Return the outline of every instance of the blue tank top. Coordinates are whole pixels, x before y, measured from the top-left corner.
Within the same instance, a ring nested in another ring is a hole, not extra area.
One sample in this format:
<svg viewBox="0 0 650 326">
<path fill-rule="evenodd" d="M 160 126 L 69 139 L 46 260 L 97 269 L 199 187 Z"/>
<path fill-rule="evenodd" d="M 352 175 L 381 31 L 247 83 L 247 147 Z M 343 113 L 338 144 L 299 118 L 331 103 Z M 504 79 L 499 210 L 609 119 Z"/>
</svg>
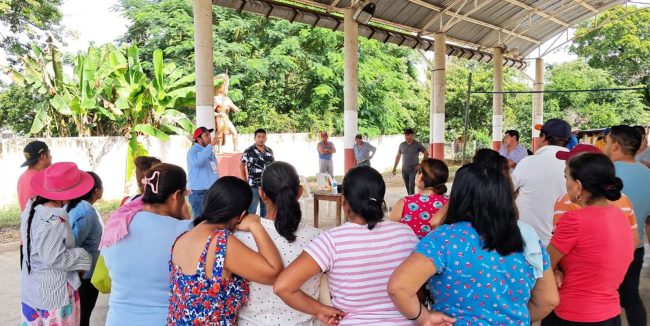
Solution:
<svg viewBox="0 0 650 326">
<path fill-rule="evenodd" d="M 330 150 L 333 148 L 333 144 L 332 142 L 328 142 L 325 144 L 322 143 L 324 142 L 319 142 L 319 144 L 323 149 L 324 150 Z M 321 154 L 319 151 L 319 159 L 324 160 L 331 160 L 332 158 L 332 154 Z"/>
</svg>

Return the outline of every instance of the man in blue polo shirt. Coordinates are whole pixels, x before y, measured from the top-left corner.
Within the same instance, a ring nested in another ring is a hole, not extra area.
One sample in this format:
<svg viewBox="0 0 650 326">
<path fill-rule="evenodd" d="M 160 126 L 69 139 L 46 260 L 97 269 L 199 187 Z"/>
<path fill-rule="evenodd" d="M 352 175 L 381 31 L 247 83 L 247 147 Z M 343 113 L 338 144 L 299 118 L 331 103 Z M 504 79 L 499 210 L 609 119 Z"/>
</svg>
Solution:
<svg viewBox="0 0 650 326">
<path fill-rule="evenodd" d="M 202 214 L 204 206 L 203 200 L 206 192 L 219 177 L 217 160 L 213 151 L 213 147 L 217 144 L 218 140 L 216 135 L 211 139 L 209 134 L 215 130 L 204 127 L 199 127 L 194 132 L 193 137 L 194 143 L 188 152 L 187 157 L 188 179 L 188 187 L 190 190 L 189 200 L 192 210 L 194 219 Z"/>
<path fill-rule="evenodd" d="M 604 151 L 614 163 L 616 174 L 623 182 L 622 192 L 631 200 L 637 220 L 637 225 L 640 239 L 640 243 L 634 253 L 634 259 L 630 265 L 623 281 L 619 288 L 620 304 L 625 310 L 628 324 L 632 326 L 641 325 L 647 325 L 647 314 L 640 296 L 639 288 L 640 284 L 640 273 L 643 266 L 645 229 L 647 222 L 647 218 L 650 213 L 650 169 L 635 160 L 635 155 L 641 145 L 642 135 L 632 127 L 627 125 L 618 125 L 610 128 L 605 140 L 605 146 Z"/>
</svg>

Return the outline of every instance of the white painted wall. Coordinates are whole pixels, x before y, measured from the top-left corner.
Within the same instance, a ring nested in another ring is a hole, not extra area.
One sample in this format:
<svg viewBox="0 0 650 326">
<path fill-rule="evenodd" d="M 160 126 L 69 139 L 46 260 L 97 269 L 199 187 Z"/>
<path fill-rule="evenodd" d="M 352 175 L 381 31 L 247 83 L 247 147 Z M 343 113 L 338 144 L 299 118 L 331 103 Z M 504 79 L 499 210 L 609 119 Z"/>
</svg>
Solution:
<svg viewBox="0 0 650 326">
<path fill-rule="evenodd" d="M 78 137 L 74 138 L 58 138 L 40 139 L 49 145 L 54 162 L 73 161 L 82 169 L 95 171 L 104 181 L 104 198 L 109 200 L 122 198 L 126 194 L 133 192 L 133 180 L 127 188 L 126 175 L 127 141 L 121 137 Z M 295 134 L 268 134 L 267 146 L 272 147 L 277 160 L 288 162 L 295 166 L 299 174 L 306 176 L 314 176 L 318 171 L 318 156 L 316 148 L 319 139 L 309 139 L 305 132 Z M 24 162 L 23 149 L 32 139 L 15 138 L 0 141 L 0 206 L 17 204 L 16 186 L 18 178 L 25 170 L 19 166 Z M 172 136 L 168 142 L 162 142 L 154 138 L 142 138 L 142 142 L 149 151 L 149 155 L 158 157 L 164 162 L 175 164 L 186 169 L 186 153 L 191 145 L 190 139 L 183 136 Z M 382 172 L 391 170 L 393 165 L 398 146 L 404 139 L 403 135 L 389 135 L 370 139 L 369 142 L 377 148 L 377 153 L 371 162 L 373 167 Z M 331 137 L 330 141 L 334 143 L 338 151 L 334 156 L 334 175 L 342 175 L 344 171 L 343 148 L 343 137 Z M 253 134 L 239 134 L 239 152 L 253 144 Z M 228 137 L 225 152 L 232 152 L 232 138 Z"/>
</svg>

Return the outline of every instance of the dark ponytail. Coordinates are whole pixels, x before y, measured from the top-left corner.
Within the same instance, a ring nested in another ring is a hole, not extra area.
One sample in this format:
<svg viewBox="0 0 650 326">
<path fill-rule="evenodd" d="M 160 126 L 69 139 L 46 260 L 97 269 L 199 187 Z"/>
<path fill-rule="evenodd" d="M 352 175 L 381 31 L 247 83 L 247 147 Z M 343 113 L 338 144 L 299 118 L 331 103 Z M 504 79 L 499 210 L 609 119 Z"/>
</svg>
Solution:
<svg viewBox="0 0 650 326">
<path fill-rule="evenodd" d="M 431 158 L 427 158 L 422 160 L 420 164 L 420 171 L 425 188 L 429 188 L 433 189 L 434 193 L 438 195 L 442 195 L 447 192 L 447 188 L 445 184 L 448 180 L 449 174 L 449 170 L 447 165 L 443 161 L 436 159 Z"/>
<path fill-rule="evenodd" d="M 286 162 L 277 161 L 267 166 L 263 172 L 262 179 L 261 189 L 274 205 L 276 214 L 274 226 L 279 234 L 289 242 L 294 242 L 296 238 L 295 233 L 299 226 L 302 215 L 301 208 L 297 198 L 299 193 L 300 185 L 300 179 L 294 167 Z"/>
<path fill-rule="evenodd" d="M 603 197 L 611 201 L 615 201 L 621 198 L 621 191 L 623 188 L 623 181 L 615 175 L 615 168 L 612 162 L 606 155 L 599 153 L 581 153 L 570 158 L 567 163 L 570 175 L 575 181 L 580 181 L 584 189 L 591 194 L 591 198 L 587 199 L 589 203 L 596 199 Z"/>
<path fill-rule="evenodd" d="M 384 199 L 386 188 L 385 183 L 381 174 L 371 167 L 365 166 L 352 168 L 345 176 L 343 182 L 343 194 L 351 209 L 356 213 L 361 216 L 368 225 L 368 229 L 372 230 L 378 222 L 383 221 L 385 204 Z"/>
<path fill-rule="evenodd" d="M 30 206 L 29 211 L 29 215 L 27 220 L 26 237 L 26 243 L 27 241 L 26 248 L 27 252 L 26 257 L 27 260 L 26 265 L 28 273 L 31 273 L 31 227 L 33 219 L 35 212 L 35 208 L 40 205 L 47 203 L 50 200 L 40 196 L 35 196 Z"/>
<path fill-rule="evenodd" d="M 86 172 L 93 178 L 94 184 L 92 188 L 84 195 L 75 199 L 69 201 L 66 206 L 66 210 L 68 213 L 78 205 L 82 201 L 89 201 L 97 190 L 103 189 L 103 184 L 101 178 L 95 173 L 91 171 Z"/>
</svg>

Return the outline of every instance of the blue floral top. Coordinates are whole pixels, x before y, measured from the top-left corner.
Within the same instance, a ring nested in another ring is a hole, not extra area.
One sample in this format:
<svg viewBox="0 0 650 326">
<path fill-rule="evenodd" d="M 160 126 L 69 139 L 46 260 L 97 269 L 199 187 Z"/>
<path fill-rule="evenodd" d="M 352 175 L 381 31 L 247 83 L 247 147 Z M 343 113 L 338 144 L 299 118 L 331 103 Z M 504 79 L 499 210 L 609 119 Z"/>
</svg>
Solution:
<svg viewBox="0 0 650 326">
<path fill-rule="evenodd" d="M 197 267 L 196 274 L 186 276 L 178 266 L 173 265 L 172 260 L 169 261 L 170 296 L 167 321 L 167 325 L 236 325 L 238 312 L 247 301 L 249 291 L 248 282 L 240 276 L 236 275 L 229 279 L 222 279 L 225 258 L 227 239 L 231 231 L 216 229 L 208 238 Z M 205 270 L 206 257 L 213 237 L 216 237 L 215 259 L 211 278 L 207 277 Z"/>
<path fill-rule="evenodd" d="M 429 279 L 428 284 L 434 302 L 433 309 L 457 318 L 455 325 L 530 325 L 530 317 L 527 305 L 536 281 L 533 266 L 526 261 L 523 252 L 517 252 L 503 257 L 496 251 L 483 249 L 484 244 L 479 235 L 469 222 L 460 222 L 455 224 L 443 225 L 431 232 L 419 242 L 414 251 L 430 259 L 436 267 L 438 273 Z M 542 246 L 544 271 L 549 268 L 550 258 L 546 249 Z"/>
</svg>

